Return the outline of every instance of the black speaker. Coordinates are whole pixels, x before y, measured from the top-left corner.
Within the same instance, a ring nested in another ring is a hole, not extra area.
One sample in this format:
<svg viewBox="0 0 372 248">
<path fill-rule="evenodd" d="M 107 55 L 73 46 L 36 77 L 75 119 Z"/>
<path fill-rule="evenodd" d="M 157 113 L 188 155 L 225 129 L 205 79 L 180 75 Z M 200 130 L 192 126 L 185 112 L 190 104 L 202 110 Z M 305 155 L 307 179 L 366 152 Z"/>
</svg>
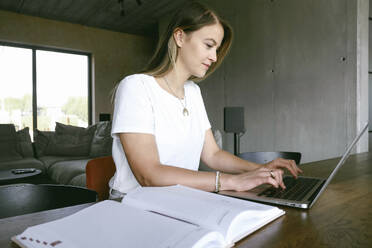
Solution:
<svg viewBox="0 0 372 248">
<path fill-rule="evenodd" d="M 244 121 L 244 108 L 242 107 L 225 107 L 224 110 L 224 131 L 230 133 L 243 133 L 245 132 Z"/>
<path fill-rule="evenodd" d="M 100 113 L 99 116 L 99 121 L 110 121 L 111 119 L 111 115 L 108 113 Z"/>
</svg>

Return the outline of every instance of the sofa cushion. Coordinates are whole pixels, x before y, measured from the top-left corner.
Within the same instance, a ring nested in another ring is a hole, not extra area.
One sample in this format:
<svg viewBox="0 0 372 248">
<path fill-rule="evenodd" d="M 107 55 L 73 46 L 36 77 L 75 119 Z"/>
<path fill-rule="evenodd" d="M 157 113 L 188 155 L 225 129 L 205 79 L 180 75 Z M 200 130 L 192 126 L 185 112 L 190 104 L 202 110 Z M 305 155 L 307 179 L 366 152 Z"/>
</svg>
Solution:
<svg viewBox="0 0 372 248">
<path fill-rule="evenodd" d="M 22 156 L 18 153 L 17 148 L 17 137 L 14 125 L 12 124 L 0 124 L 0 161 L 7 161 L 18 160 L 22 159 Z"/>
<path fill-rule="evenodd" d="M 69 185 L 78 186 L 86 188 L 86 175 L 87 174 L 83 173 L 79 175 L 77 175 L 71 179 L 69 183 L 67 184 Z"/>
<path fill-rule="evenodd" d="M 72 161 L 76 160 L 87 159 L 87 157 L 85 156 L 54 156 L 46 155 L 48 156 L 43 156 L 38 158 L 45 166 L 47 169 L 48 171 L 49 169 L 49 168 L 53 166 L 53 164 L 54 164 L 61 161 Z"/>
<path fill-rule="evenodd" d="M 82 159 L 80 160 L 60 161 L 55 163 L 48 168 L 48 174 L 52 180 L 60 184 L 71 185 L 75 177 L 78 177 L 82 175 L 85 176 L 85 169 L 87 162 L 91 159 Z M 86 187 L 85 182 L 82 182 L 85 184 L 79 185 L 74 184 L 72 185 Z"/>
<path fill-rule="evenodd" d="M 98 157 L 111 155 L 112 147 L 112 142 L 113 140 L 111 134 L 111 121 L 104 121 L 96 124 L 95 123 L 96 129 L 94 136 L 92 140 L 90 151 L 90 156 L 93 157 Z"/>
<path fill-rule="evenodd" d="M 56 129 L 54 139 L 51 139 L 47 148 L 44 155 L 72 156 L 89 156 L 91 145 L 92 140 L 94 133 L 96 129 L 96 126 L 91 126 L 87 128 L 73 126 L 69 125 L 65 125 L 57 122 L 56 125 Z"/>
<path fill-rule="evenodd" d="M 35 149 L 36 157 L 40 158 L 40 157 L 44 156 L 47 147 L 50 141 L 50 140 L 54 138 L 54 132 L 50 131 L 41 131 L 36 129 L 35 133 L 36 132 L 34 145 Z"/>
<path fill-rule="evenodd" d="M 18 131 L 17 132 L 17 148 L 19 152 L 22 156 L 24 158 L 34 157 L 34 155 L 31 138 L 29 132 L 29 128 L 27 127 L 23 129 Z"/>
<path fill-rule="evenodd" d="M 35 140 L 35 149 L 37 157 L 48 156 L 46 155 L 57 156 L 89 156 L 91 145 L 92 140 L 94 133 L 96 129 L 96 126 L 91 126 L 87 128 L 78 127 L 69 125 L 65 125 L 57 122 L 56 125 L 56 132 L 42 131 L 36 130 L 37 134 Z"/>
</svg>

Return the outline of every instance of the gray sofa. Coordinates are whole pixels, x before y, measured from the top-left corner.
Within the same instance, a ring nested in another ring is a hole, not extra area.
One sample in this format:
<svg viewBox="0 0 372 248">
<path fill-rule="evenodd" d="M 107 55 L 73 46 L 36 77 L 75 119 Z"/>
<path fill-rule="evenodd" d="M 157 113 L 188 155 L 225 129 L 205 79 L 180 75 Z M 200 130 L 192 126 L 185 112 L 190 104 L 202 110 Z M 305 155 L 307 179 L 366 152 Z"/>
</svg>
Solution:
<svg viewBox="0 0 372 248">
<path fill-rule="evenodd" d="M 56 123 L 56 127 L 54 132 L 36 130 L 35 141 L 32 143 L 30 138 L 29 129 L 25 128 L 17 132 L 12 124 L 0 124 L 0 170 L 4 169 L 25 168 L 36 168 L 42 170 L 44 177 L 48 178 L 52 183 L 85 187 L 86 183 L 85 168 L 88 161 L 94 158 L 111 155 L 112 144 L 111 131 L 111 122 L 100 122 L 86 128 L 78 127 Z"/>
</svg>

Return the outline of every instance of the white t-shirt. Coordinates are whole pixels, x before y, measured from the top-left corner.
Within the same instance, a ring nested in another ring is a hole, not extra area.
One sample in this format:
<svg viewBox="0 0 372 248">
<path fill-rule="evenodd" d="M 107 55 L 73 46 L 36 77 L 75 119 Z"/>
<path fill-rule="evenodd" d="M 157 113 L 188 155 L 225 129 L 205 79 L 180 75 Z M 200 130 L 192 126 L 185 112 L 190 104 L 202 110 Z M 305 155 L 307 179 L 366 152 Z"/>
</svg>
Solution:
<svg viewBox="0 0 372 248">
<path fill-rule="evenodd" d="M 117 89 L 115 97 L 113 121 L 111 131 L 113 139 L 112 155 L 116 166 L 116 172 L 110 182 L 110 187 L 123 193 L 127 193 L 132 189 L 140 186 L 133 174 L 127 160 L 118 133 L 145 133 L 154 134 L 161 164 L 193 170 L 198 170 L 201 152 L 203 147 L 206 131 L 211 127 L 206 112 L 200 89 L 193 81 L 187 81 L 184 85 L 186 105 L 189 113 L 188 117 L 183 115 L 183 106 L 179 99 L 169 93 L 160 87 L 154 77 L 143 74 L 136 74 L 126 77 L 121 81 Z"/>
</svg>

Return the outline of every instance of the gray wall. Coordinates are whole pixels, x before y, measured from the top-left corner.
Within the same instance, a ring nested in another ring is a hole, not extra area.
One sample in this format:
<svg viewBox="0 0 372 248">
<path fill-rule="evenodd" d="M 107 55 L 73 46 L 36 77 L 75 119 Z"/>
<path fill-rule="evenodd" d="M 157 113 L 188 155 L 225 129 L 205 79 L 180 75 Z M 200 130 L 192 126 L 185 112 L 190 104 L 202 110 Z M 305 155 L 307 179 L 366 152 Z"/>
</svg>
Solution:
<svg viewBox="0 0 372 248">
<path fill-rule="evenodd" d="M 364 62 L 365 57 L 361 56 L 360 49 L 368 56 L 368 39 L 359 33 L 364 30 L 358 26 L 360 15 L 366 15 L 361 19 L 368 25 L 368 11 L 360 14 L 362 7 L 369 6 L 366 0 L 300 0 L 249 0 L 221 1 L 203 0 L 231 23 L 235 32 L 235 39 L 231 52 L 219 70 L 200 84 L 211 123 L 214 128 L 223 130 L 223 106 L 243 106 L 245 110 L 245 120 L 246 132 L 241 139 L 241 152 L 250 151 L 261 151 L 286 150 L 303 152 L 302 162 L 314 161 L 338 156 L 342 154 L 347 144 L 351 142 L 362 122 L 368 120 L 368 108 L 360 108 L 360 103 L 368 102 L 368 95 L 361 95 L 360 90 L 368 89 L 367 72 L 358 67 L 361 62 L 368 65 L 368 59 Z M 233 135 L 224 133 L 224 148 L 233 152 Z M 359 151 L 368 151 L 367 135 L 364 136 Z"/>
<path fill-rule="evenodd" d="M 372 52 L 369 52 L 369 72 L 371 72 L 371 74 L 369 74 L 369 96 L 372 96 Z M 369 97 L 369 123 L 371 123 L 371 125 L 369 125 L 369 131 L 372 131 L 372 97 Z M 369 51 L 371 51 L 372 47 L 372 20 L 369 20 Z M 369 18 L 372 18 L 372 3 L 370 0 L 369 3 Z"/>
</svg>

